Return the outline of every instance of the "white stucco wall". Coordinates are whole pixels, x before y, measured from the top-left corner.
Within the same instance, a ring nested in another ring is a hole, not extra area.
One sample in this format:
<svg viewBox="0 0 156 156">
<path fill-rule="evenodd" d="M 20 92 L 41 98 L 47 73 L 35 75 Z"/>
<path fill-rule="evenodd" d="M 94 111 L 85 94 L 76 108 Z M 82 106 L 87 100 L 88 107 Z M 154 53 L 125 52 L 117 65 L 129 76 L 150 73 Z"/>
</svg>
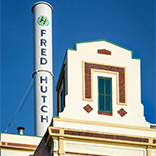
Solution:
<svg viewBox="0 0 156 156">
<path fill-rule="evenodd" d="M 156 156 L 156 150 L 152 150 L 152 155 L 150 156 Z"/>
<path fill-rule="evenodd" d="M 113 156 L 111 155 L 120 156 L 146 156 L 146 149 L 140 148 L 125 147 L 112 145 L 95 144 L 93 143 L 76 142 L 73 141 L 65 141 L 64 143 L 64 147 L 65 151 L 69 151 L 71 152 L 87 154 L 98 155 L 108 155 Z M 65 155 L 68 156 L 68 154 Z"/>
<path fill-rule="evenodd" d="M 155 138 L 156 134 L 156 131 L 152 129 L 148 128 L 150 129 L 140 129 L 140 127 L 136 128 L 138 127 L 133 128 L 129 127 L 125 128 L 127 127 L 120 127 L 120 124 L 119 127 L 115 126 L 107 125 L 107 123 L 104 125 L 97 125 L 93 123 L 94 124 L 79 123 L 60 121 L 54 121 L 54 127 L 64 128 L 68 128 L 81 130 L 85 130 L 99 132 L 111 133 L 125 135 L 129 135 L 146 137 L 150 137 Z"/>
<path fill-rule="evenodd" d="M 141 103 L 140 70 L 140 59 L 132 59 L 131 51 L 110 43 L 105 41 L 98 41 L 96 42 L 81 43 L 77 44 L 77 51 L 71 50 L 67 50 L 67 86 L 67 94 L 65 98 L 66 107 L 62 113 L 59 113 L 59 116 L 63 118 L 82 119 L 80 120 L 96 121 L 112 123 L 119 124 L 123 124 L 135 126 L 150 127 L 150 124 L 145 120 L 144 113 L 144 109 Z M 116 82 L 117 84 L 116 76 L 115 74 L 111 74 L 99 72 L 93 72 L 93 95 L 94 93 L 93 101 L 83 101 L 83 77 L 82 73 L 83 73 L 82 63 L 83 61 L 95 63 L 105 64 L 109 65 L 126 67 L 127 71 L 126 75 L 127 81 L 126 85 L 127 87 L 127 106 L 119 105 L 117 103 Z M 97 90 L 97 76 L 111 77 L 113 81 L 113 116 L 104 115 L 100 115 L 97 113 L 98 109 Z M 97 49 L 106 49 L 111 51 L 112 55 L 97 54 Z M 88 104 L 94 109 L 89 114 L 82 108 Z M 117 112 L 120 108 L 124 108 L 127 113 L 123 118 Z"/>
<path fill-rule="evenodd" d="M 42 137 L 34 136 L 30 136 L 24 135 L 14 134 L 2 133 L 0 134 L 1 136 L 1 140 L 0 141 L 7 142 L 19 143 L 23 144 L 21 143 L 25 144 L 38 145 L 39 142 L 41 141 Z"/>
<path fill-rule="evenodd" d="M 1 150 L 1 155 L 0 156 L 28 156 L 33 155 L 34 152 L 31 152 L 27 151 L 29 152 L 26 151 L 22 152 L 24 151 L 10 150 Z"/>
<path fill-rule="evenodd" d="M 33 149 L 30 148 L 30 150 L 28 147 L 33 145 L 38 146 L 39 142 L 41 141 L 42 137 L 30 136 L 14 134 L 1 133 L 0 136 L 1 136 L 0 139 L 0 146 L 2 141 L 4 144 L 5 142 L 5 146 L 1 146 L 0 148 L 0 156 L 28 156 L 33 155 L 33 154 L 35 150 L 35 148 Z M 28 145 L 27 148 L 26 148 L 22 145 Z M 7 144 L 9 143 L 13 144 L 10 146 Z"/>
</svg>

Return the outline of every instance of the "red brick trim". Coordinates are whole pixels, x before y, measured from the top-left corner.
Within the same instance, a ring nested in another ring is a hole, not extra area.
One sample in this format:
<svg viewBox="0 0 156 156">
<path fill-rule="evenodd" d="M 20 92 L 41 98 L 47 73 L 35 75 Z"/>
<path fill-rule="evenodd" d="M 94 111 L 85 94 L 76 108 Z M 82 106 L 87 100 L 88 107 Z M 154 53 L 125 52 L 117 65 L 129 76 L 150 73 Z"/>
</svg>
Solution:
<svg viewBox="0 0 156 156">
<path fill-rule="evenodd" d="M 107 139 L 118 140 L 122 140 L 126 141 L 139 142 L 148 143 L 149 140 L 145 138 L 132 137 L 126 136 L 115 135 L 107 134 L 89 133 L 91 132 L 82 132 L 69 130 L 65 130 L 64 133 L 66 135 L 80 136 L 84 137 L 99 138 Z"/>
<path fill-rule="evenodd" d="M 60 132 L 60 130 L 56 129 L 51 129 L 52 134 L 53 133 L 55 133 L 59 134 Z"/>
<path fill-rule="evenodd" d="M 7 146 L 11 146 L 23 148 L 23 147 L 26 148 L 35 148 L 36 150 L 37 146 L 35 145 L 30 145 L 26 144 L 12 143 L 7 143 Z"/>
<path fill-rule="evenodd" d="M 38 145 L 34 145 L 30 144 L 20 143 L 6 142 L 0 142 L 0 147 L 8 148 L 17 149 L 24 150 L 28 150 L 35 151 Z"/>
<path fill-rule="evenodd" d="M 107 115 L 112 116 L 112 113 L 104 112 L 102 112 L 98 111 L 98 114 L 103 115 Z"/>
<path fill-rule="evenodd" d="M 55 150 L 53 150 L 53 154 L 56 153 L 54 154 L 59 153 Z"/>
<path fill-rule="evenodd" d="M 5 142 L 1 142 L 1 143 L 4 147 L 6 144 Z"/>
<path fill-rule="evenodd" d="M 38 145 L 33 145 L 21 143 L 17 143 L 7 142 L 1 142 L 1 146 L 9 148 L 18 148 L 23 149 L 36 150 L 37 146 Z"/>
<path fill-rule="evenodd" d="M 92 89 L 91 84 L 92 86 L 91 81 L 91 69 L 106 70 L 106 71 L 117 72 L 119 75 L 119 103 L 126 103 L 126 99 L 125 86 L 125 69 L 124 67 L 120 67 L 107 65 L 88 63 L 85 62 L 84 64 L 85 68 L 84 66 L 85 78 L 85 99 L 91 99 L 92 94 L 91 94 L 92 92 L 91 87 Z"/>
<path fill-rule="evenodd" d="M 98 52 L 96 53 L 100 54 L 111 55 L 111 51 L 104 49 L 100 49 L 96 51 Z"/>
</svg>

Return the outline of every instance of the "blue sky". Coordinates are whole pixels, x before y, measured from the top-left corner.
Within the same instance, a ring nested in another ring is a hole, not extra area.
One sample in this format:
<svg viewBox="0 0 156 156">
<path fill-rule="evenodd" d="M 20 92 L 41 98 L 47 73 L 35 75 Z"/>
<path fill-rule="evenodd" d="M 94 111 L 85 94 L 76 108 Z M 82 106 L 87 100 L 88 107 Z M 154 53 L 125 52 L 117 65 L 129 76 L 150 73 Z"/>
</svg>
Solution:
<svg viewBox="0 0 156 156">
<path fill-rule="evenodd" d="M 155 50 L 155 0 L 101 0 L 47 0 L 46 2 L 50 3 L 53 7 L 53 31 L 53 54 L 54 92 L 54 114 L 56 114 L 56 106 L 55 90 L 56 84 L 64 56 L 67 48 L 74 48 L 74 42 L 80 42 L 94 40 L 104 39 L 132 50 L 133 50 L 133 56 L 141 59 L 141 94 L 142 92 L 141 100 L 144 106 L 144 109 L 146 120 L 152 123 L 156 123 L 156 107 L 155 90 L 156 86 L 155 77 L 155 67 L 156 63 Z M 20 0 L 1 0 L 1 78 L 1 102 L 1 132 L 5 131 L 32 80 L 33 66 L 33 15 L 31 11 L 32 5 L 38 1 L 34 0 L 26 0 L 28 1 Z M 13 122 L 8 132 L 13 133 L 17 132 L 16 128 L 23 125 L 26 129 L 25 134 L 30 135 L 34 135 L 34 121 L 33 90 L 32 90 L 23 108 L 19 114 L 15 122 Z"/>
</svg>

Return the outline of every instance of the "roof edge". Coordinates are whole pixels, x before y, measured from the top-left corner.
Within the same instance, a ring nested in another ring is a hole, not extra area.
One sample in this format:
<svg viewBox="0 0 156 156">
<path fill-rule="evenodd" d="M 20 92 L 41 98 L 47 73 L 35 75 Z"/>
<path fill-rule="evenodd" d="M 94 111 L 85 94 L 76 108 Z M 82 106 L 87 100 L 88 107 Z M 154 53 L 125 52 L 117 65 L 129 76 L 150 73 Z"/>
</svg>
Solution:
<svg viewBox="0 0 156 156">
<path fill-rule="evenodd" d="M 140 58 L 134 57 L 133 54 L 133 50 L 126 48 L 125 47 L 120 45 L 104 39 L 100 39 L 98 40 L 92 40 L 88 41 L 76 42 L 74 45 L 74 50 L 73 48 L 69 48 L 66 50 L 72 50 L 77 51 L 77 44 L 85 43 L 94 42 L 104 41 L 112 44 L 119 47 L 127 50 L 131 52 L 131 58 L 134 59 L 139 59 L 140 61 Z"/>
<path fill-rule="evenodd" d="M 21 134 L 11 133 L 7 133 L 1 132 L 0 134 L 4 134 L 8 135 L 6 134 L 11 135 L 16 135 L 21 136 L 33 137 L 38 138 L 42 138 L 42 136 L 29 135 L 22 134 L 22 135 Z"/>
</svg>

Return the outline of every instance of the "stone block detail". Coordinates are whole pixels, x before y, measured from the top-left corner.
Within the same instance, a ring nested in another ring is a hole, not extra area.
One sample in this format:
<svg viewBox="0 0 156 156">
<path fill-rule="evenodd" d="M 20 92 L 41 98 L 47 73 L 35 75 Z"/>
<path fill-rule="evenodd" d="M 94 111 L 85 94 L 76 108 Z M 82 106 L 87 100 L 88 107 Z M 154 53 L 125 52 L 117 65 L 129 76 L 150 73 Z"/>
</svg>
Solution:
<svg viewBox="0 0 156 156">
<path fill-rule="evenodd" d="M 125 116 L 127 113 L 122 107 L 118 112 L 121 117 Z"/>
<path fill-rule="evenodd" d="M 111 51 L 104 49 L 100 49 L 96 51 L 98 52 L 96 53 L 100 54 L 111 55 Z"/>
<path fill-rule="evenodd" d="M 94 109 L 88 104 L 82 108 L 88 113 L 89 113 Z"/>
</svg>

